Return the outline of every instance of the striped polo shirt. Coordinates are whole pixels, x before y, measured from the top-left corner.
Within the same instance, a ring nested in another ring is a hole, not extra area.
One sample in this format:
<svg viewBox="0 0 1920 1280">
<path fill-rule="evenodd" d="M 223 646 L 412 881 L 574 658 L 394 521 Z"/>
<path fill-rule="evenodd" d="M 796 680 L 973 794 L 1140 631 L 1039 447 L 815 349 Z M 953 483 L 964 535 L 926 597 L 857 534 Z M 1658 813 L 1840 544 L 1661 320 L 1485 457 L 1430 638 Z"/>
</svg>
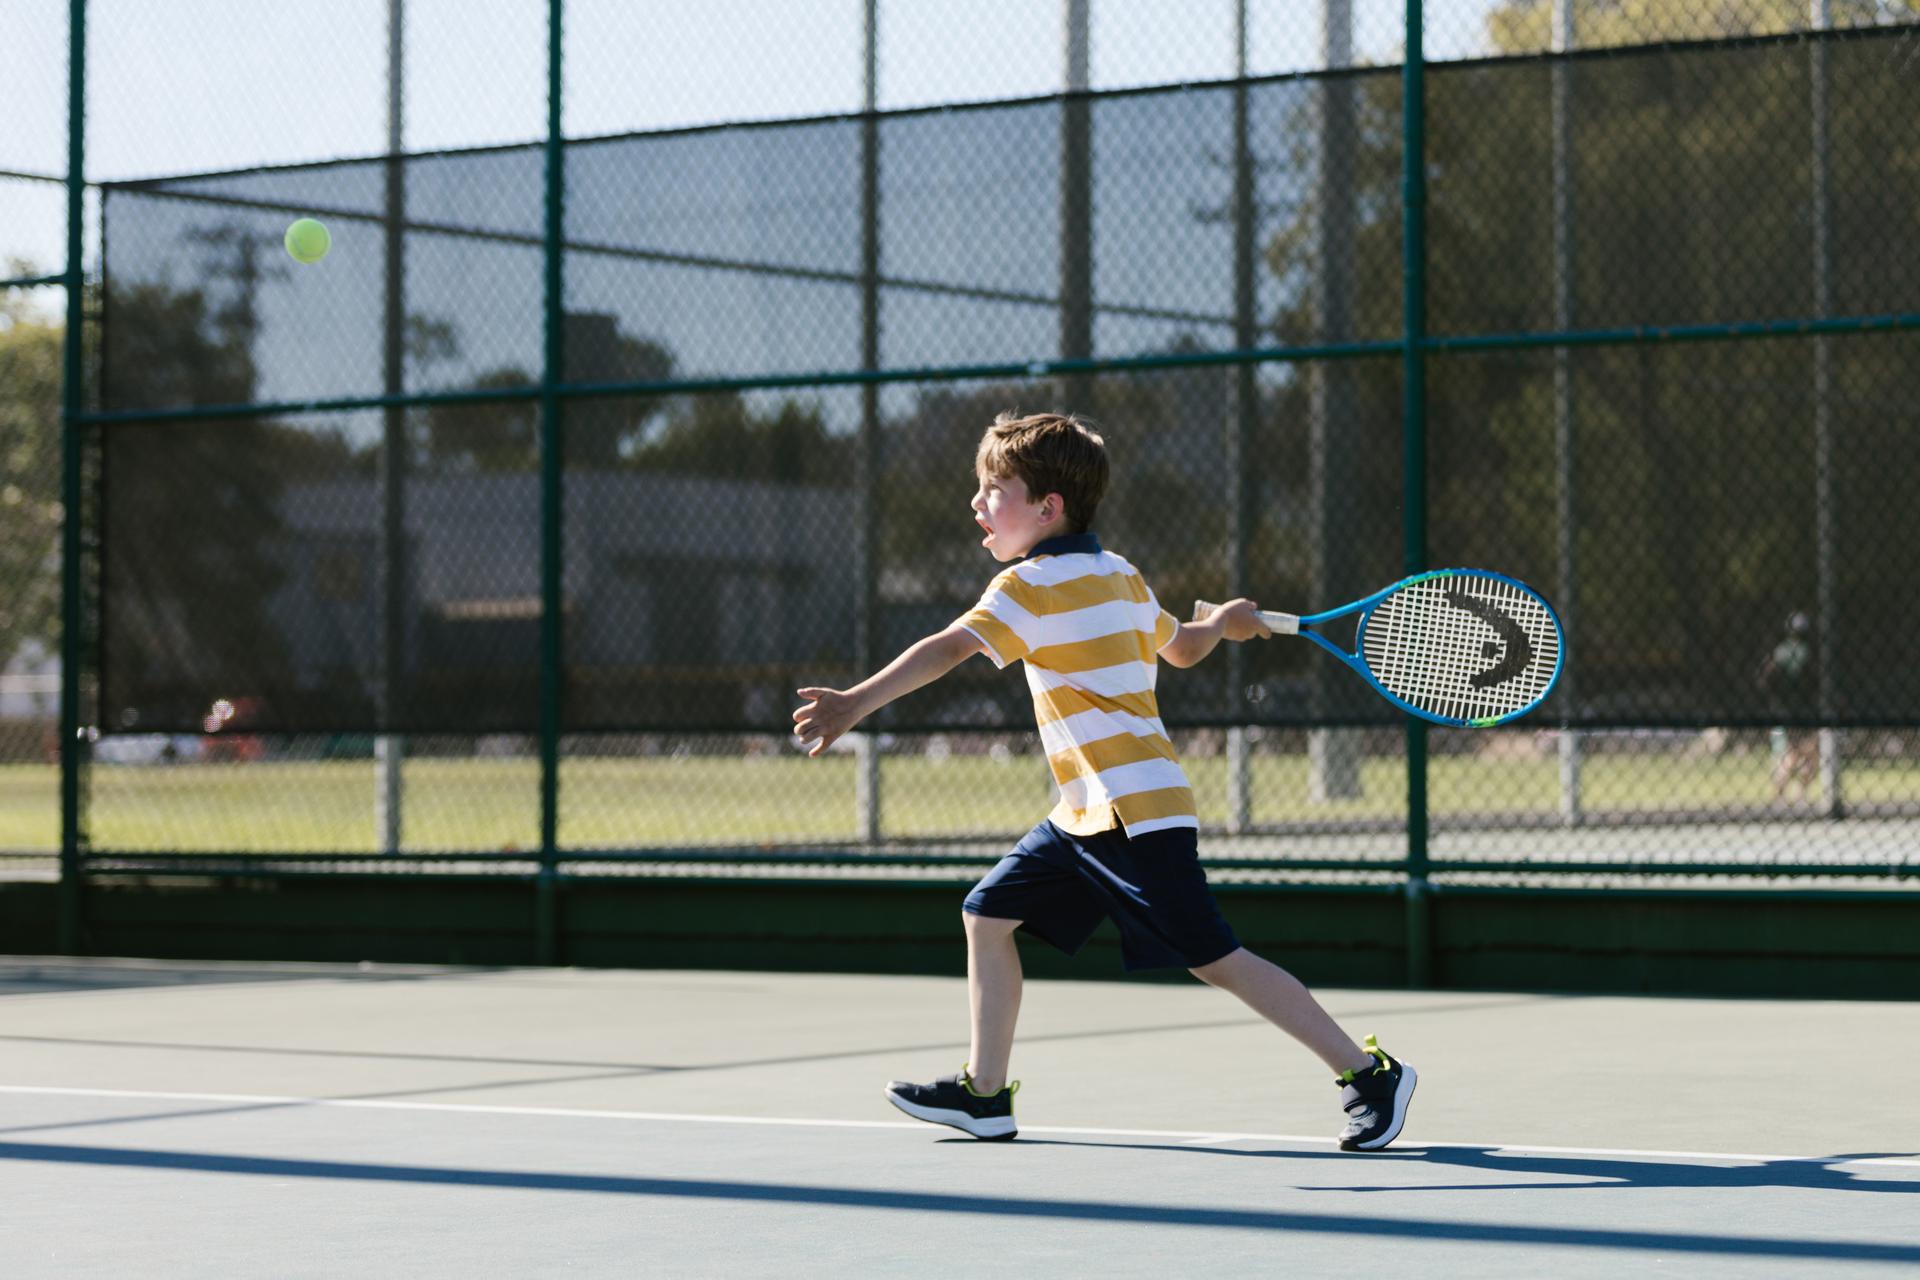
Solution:
<svg viewBox="0 0 1920 1280">
<path fill-rule="evenodd" d="M 1091 835 L 1122 825 L 1129 837 L 1166 828 L 1198 826 L 1193 793 L 1159 716 L 1155 694 L 1158 650 L 1174 638 L 1178 626 L 1127 559 L 1103 550 L 1094 534 L 1089 533 L 1048 538 L 993 579 L 979 602 L 956 622 L 979 639 L 998 668 L 1023 659 L 1043 745 L 1061 797 L 1049 820 L 1070 834 Z"/>
</svg>

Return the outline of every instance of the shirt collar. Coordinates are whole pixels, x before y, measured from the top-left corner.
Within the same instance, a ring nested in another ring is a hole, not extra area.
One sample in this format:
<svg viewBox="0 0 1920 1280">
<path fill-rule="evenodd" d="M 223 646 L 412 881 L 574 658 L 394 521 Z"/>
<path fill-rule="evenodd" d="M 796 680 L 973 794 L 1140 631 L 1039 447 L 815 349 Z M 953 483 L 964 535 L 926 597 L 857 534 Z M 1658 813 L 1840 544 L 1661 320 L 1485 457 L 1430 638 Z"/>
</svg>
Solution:
<svg viewBox="0 0 1920 1280">
<path fill-rule="evenodd" d="M 1085 533 L 1059 535 L 1045 539 L 1035 545 L 1021 560 L 1026 560 L 1045 555 L 1098 554 L 1102 549 L 1097 536 L 1090 531 Z"/>
</svg>

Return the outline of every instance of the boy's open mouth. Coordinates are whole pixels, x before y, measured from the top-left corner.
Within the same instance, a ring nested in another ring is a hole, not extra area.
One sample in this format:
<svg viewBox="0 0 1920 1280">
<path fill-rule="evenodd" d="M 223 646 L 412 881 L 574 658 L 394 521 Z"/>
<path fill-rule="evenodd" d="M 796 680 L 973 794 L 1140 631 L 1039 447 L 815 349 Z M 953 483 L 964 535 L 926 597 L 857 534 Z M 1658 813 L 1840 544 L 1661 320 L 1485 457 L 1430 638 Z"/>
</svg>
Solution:
<svg viewBox="0 0 1920 1280">
<path fill-rule="evenodd" d="M 983 519 L 976 515 L 976 523 L 982 528 L 986 535 L 982 540 L 982 545 L 986 545 L 993 538 L 993 528 Z"/>
</svg>

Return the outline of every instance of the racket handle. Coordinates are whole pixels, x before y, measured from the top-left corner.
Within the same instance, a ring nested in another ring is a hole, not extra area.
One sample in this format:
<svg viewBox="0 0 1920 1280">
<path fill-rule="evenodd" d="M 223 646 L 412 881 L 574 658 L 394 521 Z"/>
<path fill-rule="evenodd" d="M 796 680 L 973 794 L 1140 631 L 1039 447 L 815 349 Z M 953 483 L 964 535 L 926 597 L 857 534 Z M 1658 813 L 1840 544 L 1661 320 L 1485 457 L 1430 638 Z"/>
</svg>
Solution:
<svg viewBox="0 0 1920 1280">
<path fill-rule="evenodd" d="M 1299 633 L 1300 620 L 1298 616 L 1274 611 L 1256 610 L 1257 615 L 1263 624 L 1276 634 L 1294 635 Z M 1194 606 L 1193 617 L 1195 621 L 1203 620 L 1221 606 L 1213 603 L 1196 600 Z"/>
</svg>

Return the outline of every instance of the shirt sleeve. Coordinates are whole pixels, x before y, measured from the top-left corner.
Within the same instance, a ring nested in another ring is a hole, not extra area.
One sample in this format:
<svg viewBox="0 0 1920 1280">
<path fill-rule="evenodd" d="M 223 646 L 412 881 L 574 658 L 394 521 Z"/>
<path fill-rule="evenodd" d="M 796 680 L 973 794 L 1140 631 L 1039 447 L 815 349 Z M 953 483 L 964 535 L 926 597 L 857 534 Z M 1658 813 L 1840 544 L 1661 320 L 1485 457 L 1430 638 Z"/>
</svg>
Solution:
<svg viewBox="0 0 1920 1280">
<path fill-rule="evenodd" d="M 1011 598 L 1006 586 L 1012 574 L 1010 570 L 996 577 L 973 608 L 956 620 L 956 624 L 970 632 L 981 642 L 988 657 L 999 669 L 1026 657 L 1033 647 L 1028 638 L 1036 634 L 1037 620 Z"/>
<path fill-rule="evenodd" d="M 1166 648 L 1177 635 L 1179 628 L 1178 621 L 1171 612 L 1161 608 L 1156 622 L 1154 636 L 1154 649 L 1156 653 Z"/>
<path fill-rule="evenodd" d="M 1153 652 L 1157 653 L 1164 649 L 1177 635 L 1179 628 L 1178 619 L 1160 604 L 1156 593 L 1142 581 L 1141 585 L 1145 590 L 1147 604 L 1156 610 L 1157 616 L 1154 623 L 1152 641 Z"/>
</svg>

